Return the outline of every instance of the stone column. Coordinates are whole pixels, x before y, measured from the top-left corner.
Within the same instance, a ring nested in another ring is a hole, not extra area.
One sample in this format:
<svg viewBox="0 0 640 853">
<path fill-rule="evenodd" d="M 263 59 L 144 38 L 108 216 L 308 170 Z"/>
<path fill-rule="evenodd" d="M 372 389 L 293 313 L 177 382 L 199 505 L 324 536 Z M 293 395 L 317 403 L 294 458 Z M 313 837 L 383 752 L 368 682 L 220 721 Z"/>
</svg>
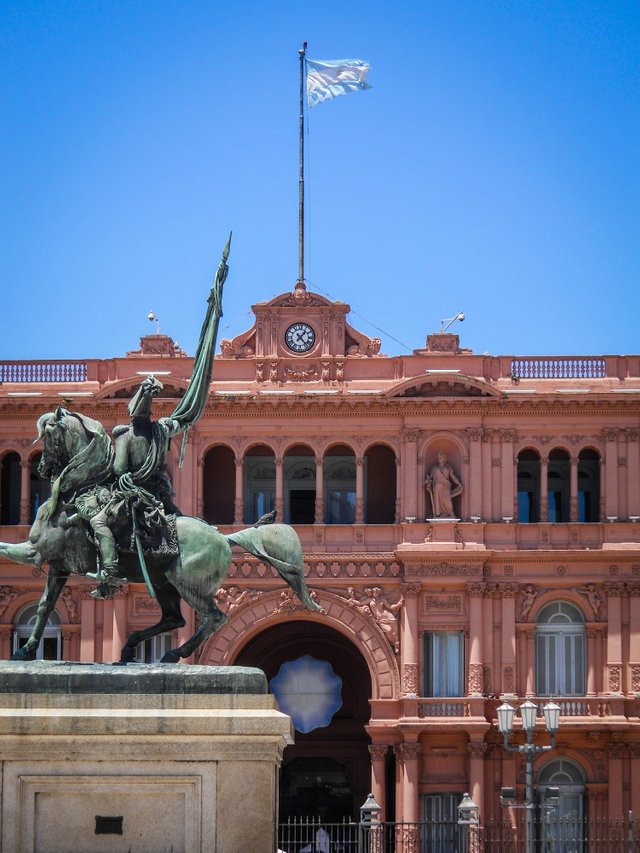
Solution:
<svg viewBox="0 0 640 853">
<path fill-rule="evenodd" d="M 21 484 L 20 515 L 19 517 L 21 525 L 28 525 L 31 523 L 30 514 L 30 475 L 31 469 L 29 460 L 21 459 Z"/>
<path fill-rule="evenodd" d="M 545 456 L 540 459 L 540 521 L 547 522 L 549 517 L 548 482 L 548 457 Z"/>
<path fill-rule="evenodd" d="M 12 643 L 13 631 L 13 626 L 5 624 L 0 626 L 0 652 L 1 650 L 3 660 L 9 660 L 13 653 Z"/>
<path fill-rule="evenodd" d="M 396 455 L 395 459 L 396 481 L 395 519 L 395 523 L 400 523 L 403 517 L 402 512 L 402 469 L 399 458 Z"/>
<path fill-rule="evenodd" d="M 482 477 L 481 448 L 482 429 L 467 429 L 466 432 L 469 443 L 469 474 L 468 481 L 465 485 L 468 490 L 469 496 L 469 516 L 482 516 L 482 489 L 483 481 Z"/>
<path fill-rule="evenodd" d="M 626 429 L 627 445 L 627 455 L 629 476 L 628 477 L 628 492 L 627 507 L 629 516 L 640 516 L 640 479 L 637 474 L 640 470 L 640 430 L 636 429 Z"/>
<path fill-rule="evenodd" d="M 482 610 L 483 598 L 486 587 L 484 583 L 473 582 L 466 585 L 467 593 L 469 597 L 469 648 L 468 695 L 482 696 L 483 691 L 483 659 L 482 636 Z"/>
<path fill-rule="evenodd" d="M 605 692 L 616 694 L 622 693 L 622 631 L 621 598 L 624 593 L 624 585 L 619 582 L 609 582 L 604 584 L 608 599 L 608 622 L 607 645 L 607 665 L 608 683 L 605 687 Z"/>
<path fill-rule="evenodd" d="M 605 441 L 605 493 L 606 497 L 605 512 L 605 517 L 617 517 L 619 513 L 618 488 L 618 449 L 617 444 L 618 434 L 618 430 L 614 429 L 604 429 L 603 434 Z"/>
<path fill-rule="evenodd" d="M 235 456 L 235 489 L 234 512 L 234 524 L 239 525 L 243 523 L 244 519 L 244 471 L 243 458 Z"/>
<path fill-rule="evenodd" d="M 419 820 L 419 761 L 421 749 L 419 742 L 403 742 L 398 749 L 402 770 L 403 777 L 402 796 L 402 815 L 400 819 L 405 822 L 414 823 Z"/>
<path fill-rule="evenodd" d="M 599 519 L 602 523 L 605 520 L 607 499 L 606 494 L 605 469 L 605 462 L 603 457 L 600 457 L 599 462 L 599 481 L 600 489 L 599 512 Z"/>
<path fill-rule="evenodd" d="M 481 821 L 484 814 L 483 805 L 484 777 L 484 761 L 487 748 L 487 744 L 483 742 L 472 741 L 467 744 L 469 755 L 469 793 L 474 802 L 478 805 Z"/>
<path fill-rule="evenodd" d="M 276 521 L 279 522 L 284 522 L 284 497 L 283 474 L 284 459 L 278 455 L 275 459 L 276 468 L 275 497 Z"/>
<path fill-rule="evenodd" d="M 482 501 L 481 505 L 482 509 L 480 514 L 485 521 L 492 521 L 497 514 L 497 512 L 493 505 L 492 496 L 492 468 L 491 449 L 493 430 L 483 429 L 481 437 L 481 461 L 482 483 Z"/>
<path fill-rule="evenodd" d="M 113 601 L 113 625 L 112 638 L 113 660 L 117 662 L 120 658 L 121 651 L 127 639 L 127 608 L 128 586 L 118 587 L 118 589 Z"/>
<path fill-rule="evenodd" d="M 417 443 L 420 433 L 419 429 L 403 429 L 402 433 L 403 443 L 403 452 L 402 467 L 403 471 L 404 517 L 418 517 L 418 501 L 417 486 L 418 480 L 417 459 Z M 420 489 L 424 488 L 421 482 Z"/>
<path fill-rule="evenodd" d="M 95 610 L 96 602 L 90 595 L 91 588 L 86 587 L 81 589 L 80 643 L 80 662 L 94 662 L 96 658 L 95 653 Z"/>
<path fill-rule="evenodd" d="M 502 517 L 513 517 L 514 500 L 514 496 L 517 491 L 514 480 L 514 452 L 515 430 L 502 430 L 500 434 L 502 444 L 501 489 L 501 513 Z"/>
<path fill-rule="evenodd" d="M 195 493 L 194 497 L 196 510 L 196 515 L 200 518 L 204 518 L 204 474 L 205 468 L 204 461 L 204 457 L 199 457 L 195 463 L 195 478 L 194 489 Z M 185 463 L 188 464 L 190 460 L 188 458 L 185 453 Z"/>
<path fill-rule="evenodd" d="M 401 690 L 403 696 L 416 696 L 420 693 L 418 665 L 419 658 L 418 641 L 418 608 L 420 592 L 420 583 L 402 584 L 401 589 L 405 604 L 401 607 L 400 629 L 401 677 Z"/>
<path fill-rule="evenodd" d="M 530 629 L 526 631 L 527 647 L 527 660 L 526 683 L 525 691 L 527 695 L 531 696 L 535 695 L 535 644 L 536 634 L 535 629 Z"/>
<path fill-rule="evenodd" d="M 323 464 L 323 457 L 317 456 L 315 461 L 316 469 L 316 474 L 315 519 L 315 524 L 324 524 L 324 487 Z"/>
<path fill-rule="evenodd" d="M 360 456 L 356 458 L 356 495 L 355 518 L 355 523 L 364 523 L 364 458 Z"/>
<path fill-rule="evenodd" d="M 103 602 L 103 625 L 102 648 L 102 662 L 108 663 L 114 661 L 113 638 L 114 612 L 114 603 L 113 599 L 108 599 Z"/>
<path fill-rule="evenodd" d="M 624 796 L 623 773 L 623 761 L 627 751 L 627 745 L 617 742 L 607 744 L 608 766 L 608 817 L 620 819 L 624 816 Z"/>
<path fill-rule="evenodd" d="M 520 661 L 519 674 L 519 679 L 515 690 L 507 690 L 504 686 L 504 678 L 502 690 L 506 693 L 511 693 L 515 692 L 519 695 L 523 695 L 527 694 L 526 677 L 530 664 L 528 658 L 527 635 L 527 630 L 522 624 L 518 624 L 517 629 L 516 647 L 517 649 L 517 660 Z M 513 677 L 513 666 L 509 669 Z M 522 682 L 524 675 L 524 684 Z"/>
<path fill-rule="evenodd" d="M 501 637 L 502 677 L 502 691 L 506 693 L 515 693 L 517 680 L 516 666 L 516 651 L 515 647 L 516 631 L 516 624 L 515 607 L 518 584 L 508 583 L 499 586 L 502 600 Z"/>
<path fill-rule="evenodd" d="M 595 646 L 596 636 L 596 631 L 593 629 L 587 629 L 586 633 L 587 643 L 587 696 L 593 696 L 597 695 L 596 680 L 596 650 Z"/>
<path fill-rule="evenodd" d="M 570 489 L 569 512 L 569 518 L 570 522 L 578 522 L 579 518 L 578 487 L 578 468 L 579 460 L 577 456 L 572 456 L 570 460 Z"/>
<path fill-rule="evenodd" d="M 381 820 L 386 821 L 386 793 L 385 760 L 390 745 L 382 743 L 374 743 L 367 746 L 371 757 L 371 791 L 376 801 L 381 806 Z"/>
</svg>

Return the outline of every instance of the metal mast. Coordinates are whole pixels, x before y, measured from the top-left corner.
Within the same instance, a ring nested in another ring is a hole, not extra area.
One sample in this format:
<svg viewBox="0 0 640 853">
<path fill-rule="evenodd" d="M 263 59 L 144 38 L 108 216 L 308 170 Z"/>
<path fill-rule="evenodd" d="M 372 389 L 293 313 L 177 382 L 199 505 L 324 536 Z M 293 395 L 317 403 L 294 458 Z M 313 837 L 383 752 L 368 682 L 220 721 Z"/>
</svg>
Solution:
<svg viewBox="0 0 640 853">
<path fill-rule="evenodd" d="M 299 248 L 299 260 L 298 281 L 304 284 L 304 106 L 305 84 L 305 58 L 307 46 L 307 42 L 303 42 L 303 48 L 299 50 L 300 64 L 300 77 L 299 100 L 300 113 L 299 118 L 299 230 L 298 236 Z"/>
</svg>

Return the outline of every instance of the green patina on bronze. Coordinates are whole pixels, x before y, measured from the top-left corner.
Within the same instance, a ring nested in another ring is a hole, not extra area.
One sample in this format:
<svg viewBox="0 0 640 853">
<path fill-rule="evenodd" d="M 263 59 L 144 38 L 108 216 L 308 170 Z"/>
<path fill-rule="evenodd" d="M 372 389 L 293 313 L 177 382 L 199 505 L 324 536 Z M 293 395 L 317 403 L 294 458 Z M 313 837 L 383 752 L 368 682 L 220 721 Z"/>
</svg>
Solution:
<svg viewBox="0 0 640 853">
<path fill-rule="evenodd" d="M 211 290 L 188 389 L 170 417 L 152 420 L 152 401 L 163 387 L 152 375 L 145 379 L 129 404 L 130 424 L 115 427 L 112 439 L 97 420 L 61 407 L 38 418 L 38 434 L 44 445 L 39 472 L 52 480 L 52 496 L 40 507 L 26 543 L 0 543 L 0 554 L 17 562 L 35 566 L 48 565 L 47 582 L 30 639 L 14 656 L 15 660 L 34 660 L 46 623 L 71 572 L 95 577 L 99 584 L 93 595 L 104 599 L 116 593 L 118 581 L 145 582 L 161 607 L 162 617 L 155 626 L 132 633 L 121 652 L 121 663 L 131 662 L 138 642 L 185 625 L 179 602 L 184 599 L 201 617 L 201 625 L 184 644 L 166 653 L 162 662 L 172 663 L 188 656 L 228 619 L 214 600 L 231 564 L 231 544 L 236 544 L 273 566 L 299 597 L 306 609 L 319 610 L 306 587 L 301 545 L 296 532 L 286 524 L 263 524 L 225 536 L 200 519 L 182 515 L 172 501 L 173 489 L 164 464 L 172 437 L 183 434 L 182 457 L 189 428 L 201 417 L 208 399 L 218 326 L 222 311 L 222 288 L 227 277 L 230 234 Z"/>
</svg>

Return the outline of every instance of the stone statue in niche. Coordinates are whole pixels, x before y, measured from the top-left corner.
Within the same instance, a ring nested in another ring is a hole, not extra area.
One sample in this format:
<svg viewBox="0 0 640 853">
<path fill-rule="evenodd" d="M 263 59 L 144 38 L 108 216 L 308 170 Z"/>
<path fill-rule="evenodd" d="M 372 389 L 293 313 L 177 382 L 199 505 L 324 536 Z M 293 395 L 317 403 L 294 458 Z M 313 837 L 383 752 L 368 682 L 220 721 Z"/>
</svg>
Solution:
<svg viewBox="0 0 640 853">
<path fill-rule="evenodd" d="M 448 462 L 446 453 L 440 450 L 437 453 L 437 461 L 432 467 L 425 481 L 425 486 L 430 498 L 434 518 L 456 518 L 453 507 L 453 498 L 461 494 L 463 490 L 463 485 Z"/>
</svg>

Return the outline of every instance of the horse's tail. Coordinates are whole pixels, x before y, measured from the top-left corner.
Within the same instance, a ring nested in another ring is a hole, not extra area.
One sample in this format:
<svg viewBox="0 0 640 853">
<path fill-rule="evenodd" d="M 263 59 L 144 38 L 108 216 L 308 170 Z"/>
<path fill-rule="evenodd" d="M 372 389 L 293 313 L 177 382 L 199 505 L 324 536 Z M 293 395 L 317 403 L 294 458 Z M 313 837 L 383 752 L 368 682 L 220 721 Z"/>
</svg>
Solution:
<svg viewBox="0 0 640 853">
<path fill-rule="evenodd" d="M 270 564 L 291 587 L 297 594 L 304 606 L 310 610 L 321 610 L 320 606 L 310 597 L 304 576 L 304 566 L 301 543 L 296 532 L 291 526 L 283 524 L 270 524 L 257 527 L 251 527 L 225 536 L 230 543 L 236 544 L 255 556 Z"/>
</svg>

